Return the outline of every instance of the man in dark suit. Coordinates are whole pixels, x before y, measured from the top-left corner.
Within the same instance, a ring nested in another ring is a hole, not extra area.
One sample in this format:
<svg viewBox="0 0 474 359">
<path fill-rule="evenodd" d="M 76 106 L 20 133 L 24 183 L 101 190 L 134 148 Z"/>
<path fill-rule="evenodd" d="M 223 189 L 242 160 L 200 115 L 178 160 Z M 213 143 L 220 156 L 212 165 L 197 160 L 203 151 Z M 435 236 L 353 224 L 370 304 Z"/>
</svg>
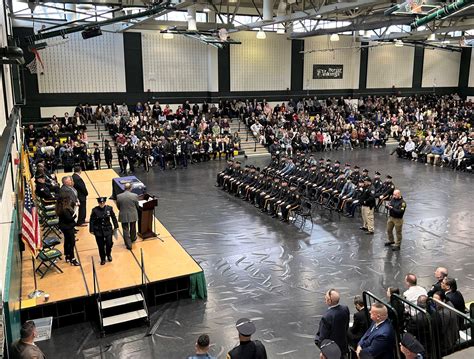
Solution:
<svg viewBox="0 0 474 359">
<path fill-rule="evenodd" d="M 136 223 L 138 220 L 138 210 L 139 206 L 138 201 L 138 195 L 131 192 L 132 187 L 130 183 L 125 183 L 125 191 L 117 196 L 116 203 L 119 210 L 119 216 L 118 221 L 122 224 L 123 234 L 125 245 L 130 251 L 132 248 L 132 243 L 136 241 L 137 234 L 136 227 Z"/>
<path fill-rule="evenodd" d="M 71 176 L 66 176 L 62 178 L 62 185 L 59 191 L 59 198 L 62 199 L 68 198 L 72 208 L 77 208 L 78 200 L 78 195 L 76 189 L 74 188 L 74 184 L 73 180 Z"/>
<path fill-rule="evenodd" d="M 329 308 L 328 309 L 321 319 L 318 331 L 315 337 L 315 343 L 319 348 L 323 339 L 329 339 L 334 341 L 339 347 L 341 351 L 341 357 L 344 357 L 348 352 L 347 332 L 349 327 L 350 313 L 347 306 L 339 304 L 340 296 L 336 290 L 330 289 L 325 296 L 325 301 Z"/>
<path fill-rule="evenodd" d="M 457 290 L 457 283 L 455 279 L 451 277 L 445 277 L 441 284 L 442 290 L 445 292 L 447 300 L 451 302 L 454 308 L 463 313 L 467 312 L 465 306 L 465 301 L 462 294 Z"/>
<path fill-rule="evenodd" d="M 395 332 L 388 318 L 388 314 L 387 307 L 379 302 L 377 302 L 371 305 L 370 317 L 373 322 L 359 342 L 356 352 L 359 357 L 362 355 L 368 355 L 374 359 L 394 359 L 395 357 L 396 343 Z"/>
<path fill-rule="evenodd" d="M 79 226 L 86 226 L 86 209 L 88 192 L 85 184 L 81 177 L 81 166 L 74 166 L 74 173 L 72 177 L 74 183 L 74 187 L 76 190 L 79 203 L 78 215 L 77 224 Z"/>
<path fill-rule="evenodd" d="M 357 311 L 353 316 L 353 325 L 349 328 L 348 332 L 348 336 L 349 344 L 355 350 L 359 341 L 368 329 L 369 325 L 364 304 L 362 297 L 359 295 L 354 296 L 354 304 Z"/>
</svg>

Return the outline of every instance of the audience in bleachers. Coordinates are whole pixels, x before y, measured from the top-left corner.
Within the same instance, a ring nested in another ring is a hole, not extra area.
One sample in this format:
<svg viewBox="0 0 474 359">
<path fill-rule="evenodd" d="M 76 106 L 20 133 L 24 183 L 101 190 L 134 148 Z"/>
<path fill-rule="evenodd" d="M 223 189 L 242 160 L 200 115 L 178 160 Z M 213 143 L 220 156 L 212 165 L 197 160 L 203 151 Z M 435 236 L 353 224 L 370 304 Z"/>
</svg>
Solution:
<svg viewBox="0 0 474 359">
<path fill-rule="evenodd" d="M 231 158 L 240 150 L 241 139 L 238 133 L 230 133 L 230 122 L 232 118 L 242 118 L 258 142 L 266 146 L 272 154 L 286 153 L 291 156 L 294 151 L 310 152 L 360 148 L 379 148 L 385 146 L 389 136 L 401 141 L 397 151 L 399 156 L 434 164 L 446 165 L 463 170 L 471 170 L 473 157 L 472 134 L 473 113 L 471 101 L 462 101 L 456 94 L 451 96 L 424 95 L 401 98 L 393 96 L 376 97 L 370 96 L 356 100 L 349 98 L 307 99 L 293 100 L 272 107 L 267 101 L 231 100 L 221 101 L 217 106 L 213 104 L 191 105 L 188 100 L 174 112 L 168 105 L 162 107 L 159 102 L 136 103 L 132 111 L 126 104 L 106 106 L 99 104 L 94 113 L 90 105 L 78 105 L 71 117 L 67 112 L 59 120 L 55 115 L 46 127 L 40 128 L 30 125 L 25 131 L 25 137 L 30 146 L 36 148 L 35 156 L 45 159 L 50 169 L 54 171 L 59 165 L 72 169 L 75 164 L 85 169 L 99 168 L 101 155 L 96 151 L 96 147 L 105 149 L 105 144 L 93 144 L 89 142 L 86 124 L 96 122 L 103 123 L 116 142 L 118 147 L 124 147 L 123 155 L 118 152 L 122 172 L 133 171 L 138 166 L 142 166 L 147 170 L 155 164 L 162 169 L 179 167 L 186 168 L 188 164 L 212 159 Z"/>
</svg>

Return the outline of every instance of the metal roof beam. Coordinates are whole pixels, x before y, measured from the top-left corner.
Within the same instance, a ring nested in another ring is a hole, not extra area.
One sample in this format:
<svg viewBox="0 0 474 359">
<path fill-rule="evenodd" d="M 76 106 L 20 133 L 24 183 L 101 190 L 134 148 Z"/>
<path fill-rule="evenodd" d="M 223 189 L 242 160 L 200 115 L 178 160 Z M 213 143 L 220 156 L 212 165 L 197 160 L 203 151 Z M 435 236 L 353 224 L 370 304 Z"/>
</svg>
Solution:
<svg viewBox="0 0 474 359">
<path fill-rule="evenodd" d="M 318 10 L 314 9 L 310 9 L 303 11 L 298 11 L 288 15 L 274 17 L 272 21 L 268 22 L 263 21 L 259 21 L 239 26 L 237 26 L 235 31 L 242 31 L 263 27 L 269 25 L 278 24 L 291 21 L 291 22 L 303 20 L 314 17 L 318 15 L 323 15 L 328 14 L 339 11 L 343 11 L 351 9 L 357 7 L 365 7 L 375 5 L 381 1 L 379 0 L 358 0 L 353 2 L 347 3 L 338 3 L 327 5 L 321 6 Z"/>
</svg>

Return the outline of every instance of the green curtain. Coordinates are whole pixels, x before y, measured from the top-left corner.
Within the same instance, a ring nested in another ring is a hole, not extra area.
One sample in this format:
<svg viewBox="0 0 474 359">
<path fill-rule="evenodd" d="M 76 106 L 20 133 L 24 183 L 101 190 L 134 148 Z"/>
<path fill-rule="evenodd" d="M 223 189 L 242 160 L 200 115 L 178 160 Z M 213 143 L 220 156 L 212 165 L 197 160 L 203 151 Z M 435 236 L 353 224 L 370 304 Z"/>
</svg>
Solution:
<svg viewBox="0 0 474 359">
<path fill-rule="evenodd" d="M 203 299 L 207 298 L 207 287 L 204 273 L 203 271 L 198 273 L 192 274 L 190 276 L 190 290 L 189 294 L 193 300 L 197 298 L 202 299 Z"/>
</svg>

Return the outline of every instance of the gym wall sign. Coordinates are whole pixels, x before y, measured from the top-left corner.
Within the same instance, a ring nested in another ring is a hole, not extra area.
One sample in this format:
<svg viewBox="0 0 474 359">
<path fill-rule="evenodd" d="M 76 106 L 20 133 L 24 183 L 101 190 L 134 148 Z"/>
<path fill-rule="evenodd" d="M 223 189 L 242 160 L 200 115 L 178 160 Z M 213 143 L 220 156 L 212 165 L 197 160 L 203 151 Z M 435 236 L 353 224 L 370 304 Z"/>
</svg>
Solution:
<svg viewBox="0 0 474 359">
<path fill-rule="evenodd" d="M 313 64 L 313 79 L 342 79 L 343 77 L 343 65 L 319 65 L 315 64 L 314 66 Z"/>
</svg>

